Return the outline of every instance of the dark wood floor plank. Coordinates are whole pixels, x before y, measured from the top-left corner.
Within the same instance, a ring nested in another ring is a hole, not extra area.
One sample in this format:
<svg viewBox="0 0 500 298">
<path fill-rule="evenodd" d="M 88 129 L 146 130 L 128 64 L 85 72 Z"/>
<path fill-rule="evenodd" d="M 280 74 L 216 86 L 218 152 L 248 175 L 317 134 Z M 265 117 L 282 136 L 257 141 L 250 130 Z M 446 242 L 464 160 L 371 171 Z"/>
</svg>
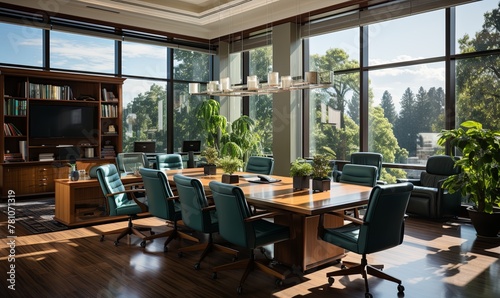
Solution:
<svg viewBox="0 0 500 298">
<path fill-rule="evenodd" d="M 172 241 L 167 253 L 162 252 L 164 239 L 156 239 L 144 249 L 140 247 L 140 241 L 137 237 L 124 238 L 116 248 L 113 244 L 113 235 L 106 236 L 103 242 L 99 241 L 99 232 L 126 225 L 122 222 L 38 235 L 29 235 L 21 229 L 17 229 L 16 249 L 16 292 L 8 290 L 6 278 L 9 264 L 7 260 L 6 216 L 0 215 L 0 242 L 1 256 L 0 297 L 237 297 L 236 291 L 242 271 L 238 270 L 219 272 L 217 281 L 211 278 L 211 268 L 231 261 L 231 257 L 216 251 L 205 259 L 200 270 L 195 270 L 194 265 L 198 258 L 198 252 L 185 253 L 180 259 L 175 248 L 192 244 L 188 241 Z M 406 297 L 500 297 L 500 242 L 484 241 L 476 237 L 473 229 L 465 219 L 441 222 L 409 217 L 406 223 L 405 240 L 401 246 L 368 256 L 369 263 L 385 264 L 384 271 L 403 280 Z M 293 273 L 282 287 L 275 288 L 273 278 L 257 271 L 251 274 L 245 283 L 242 297 L 364 297 L 364 283 L 360 276 L 338 277 L 332 286 L 327 285 L 326 272 L 339 269 L 337 265 L 312 270 L 302 276 L 292 268 L 280 267 Z M 373 297 L 397 297 L 397 289 L 394 283 L 370 277 L 369 282 Z M 152 226 L 158 232 L 166 229 L 163 222 L 153 217 L 137 221 Z M 361 257 L 349 252 L 345 259 L 351 261 L 358 261 Z"/>
</svg>

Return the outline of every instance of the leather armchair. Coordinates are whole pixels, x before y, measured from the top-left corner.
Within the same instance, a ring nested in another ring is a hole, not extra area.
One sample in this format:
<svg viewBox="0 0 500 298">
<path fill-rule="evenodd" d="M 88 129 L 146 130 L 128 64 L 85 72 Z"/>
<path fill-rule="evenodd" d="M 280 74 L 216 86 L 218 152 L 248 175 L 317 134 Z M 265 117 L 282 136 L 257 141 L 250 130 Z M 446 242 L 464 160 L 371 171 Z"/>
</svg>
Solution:
<svg viewBox="0 0 500 298">
<path fill-rule="evenodd" d="M 379 153 L 373 152 L 356 152 L 351 154 L 351 158 L 350 163 L 352 164 L 365 165 L 369 165 L 377 167 L 377 175 L 376 180 L 377 184 L 386 184 L 386 182 L 380 180 L 381 173 L 382 171 L 383 155 Z M 344 171 L 337 171 L 336 175 L 337 177 L 336 181 L 340 181 L 340 178 Z"/>
<path fill-rule="evenodd" d="M 274 165 L 274 159 L 270 157 L 252 156 L 250 156 L 245 171 L 248 172 L 266 175 L 270 175 L 273 173 Z"/>
<path fill-rule="evenodd" d="M 432 218 L 452 217 L 459 216 L 462 196 L 459 191 L 451 194 L 441 187 L 445 179 L 452 175 L 459 173 L 459 169 L 454 166 L 455 159 L 447 155 L 436 155 L 430 157 L 427 161 L 425 171 L 420 174 L 420 179 L 398 179 L 397 182 L 411 182 L 415 186 L 411 194 L 407 210 L 407 213 Z"/>
<path fill-rule="evenodd" d="M 158 154 L 156 157 L 156 168 L 160 170 L 182 169 L 183 169 L 183 163 L 181 154 L 177 154 L 173 153 L 175 154 Z"/>
</svg>

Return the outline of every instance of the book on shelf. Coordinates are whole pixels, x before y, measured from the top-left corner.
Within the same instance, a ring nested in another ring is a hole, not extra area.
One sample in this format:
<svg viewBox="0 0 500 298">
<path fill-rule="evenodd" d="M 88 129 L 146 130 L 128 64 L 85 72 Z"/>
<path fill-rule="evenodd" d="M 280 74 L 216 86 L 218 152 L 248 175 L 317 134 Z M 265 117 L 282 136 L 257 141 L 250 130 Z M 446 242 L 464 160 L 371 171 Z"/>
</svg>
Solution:
<svg viewBox="0 0 500 298">
<path fill-rule="evenodd" d="M 52 161 L 56 160 L 54 158 L 54 153 L 40 153 L 39 156 L 39 161 Z"/>
<path fill-rule="evenodd" d="M 73 100 L 74 98 L 72 90 L 70 86 L 64 85 L 66 86 L 60 86 L 43 84 L 29 83 L 29 94 L 31 98 L 38 99 L 43 99 L 66 100 Z"/>
<path fill-rule="evenodd" d="M 27 105 L 27 101 L 26 100 L 9 97 L 6 97 L 4 103 L 4 115 L 11 116 L 26 116 Z"/>
<path fill-rule="evenodd" d="M 23 158 L 21 153 L 5 153 L 4 156 L 4 162 L 23 162 L 26 160 Z"/>
<path fill-rule="evenodd" d="M 4 123 L 4 136 L 23 136 L 22 132 L 12 123 Z"/>
<path fill-rule="evenodd" d="M 102 100 L 105 101 L 116 101 L 117 99 L 112 91 L 107 91 L 107 89 L 106 88 L 102 88 Z"/>
</svg>

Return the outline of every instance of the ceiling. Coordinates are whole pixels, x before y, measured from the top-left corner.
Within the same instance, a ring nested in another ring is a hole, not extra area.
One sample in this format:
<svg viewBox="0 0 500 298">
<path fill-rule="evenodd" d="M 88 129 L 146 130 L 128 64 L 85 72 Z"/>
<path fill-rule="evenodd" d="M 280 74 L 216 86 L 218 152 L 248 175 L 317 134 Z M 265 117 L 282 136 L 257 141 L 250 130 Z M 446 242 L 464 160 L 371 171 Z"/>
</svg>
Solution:
<svg viewBox="0 0 500 298">
<path fill-rule="evenodd" d="M 212 39 L 236 33 L 288 19 L 292 19 L 299 15 L 308 16 L 334 11 L 350 10 L 382 1 L 328 0 L 70 0 L 37 1 L 29 0 L 2 0 L 0 2 L 18 6 L 28 7 L 32 12 L 44 11 L 53 16 L 73 16 L 83 19 L 96 20 L 109 23 L 118 23 L 131 28 L 143 28 L 157 32 L 166 32 L 178 36 L 189 37 L 202 40 Z"/>
</svg>

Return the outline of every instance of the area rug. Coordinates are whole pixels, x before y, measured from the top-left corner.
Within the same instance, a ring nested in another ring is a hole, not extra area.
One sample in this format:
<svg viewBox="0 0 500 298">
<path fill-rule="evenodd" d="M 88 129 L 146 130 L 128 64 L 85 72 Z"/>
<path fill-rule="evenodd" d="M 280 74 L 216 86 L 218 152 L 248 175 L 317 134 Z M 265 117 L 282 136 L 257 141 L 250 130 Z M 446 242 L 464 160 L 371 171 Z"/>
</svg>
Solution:
<svg viewBox="0 0 500 298">
<path fill-rule="evenodd" d="M 33 234 L 37 234 L 58 231 L 69 229 L 66 226 L 54 220 L 55 206 L 55 198 L 43 198 L 41 199 L 32 199 L 24 201 L 20 200 L 17 200 L 14 206 L 15 210 L 15 224 L 21 224 L 25 229 Z M 7 207 L 6 203 L 1 203 L 0 207 L 3 213 L 7 214 Z"/>
</svg>

